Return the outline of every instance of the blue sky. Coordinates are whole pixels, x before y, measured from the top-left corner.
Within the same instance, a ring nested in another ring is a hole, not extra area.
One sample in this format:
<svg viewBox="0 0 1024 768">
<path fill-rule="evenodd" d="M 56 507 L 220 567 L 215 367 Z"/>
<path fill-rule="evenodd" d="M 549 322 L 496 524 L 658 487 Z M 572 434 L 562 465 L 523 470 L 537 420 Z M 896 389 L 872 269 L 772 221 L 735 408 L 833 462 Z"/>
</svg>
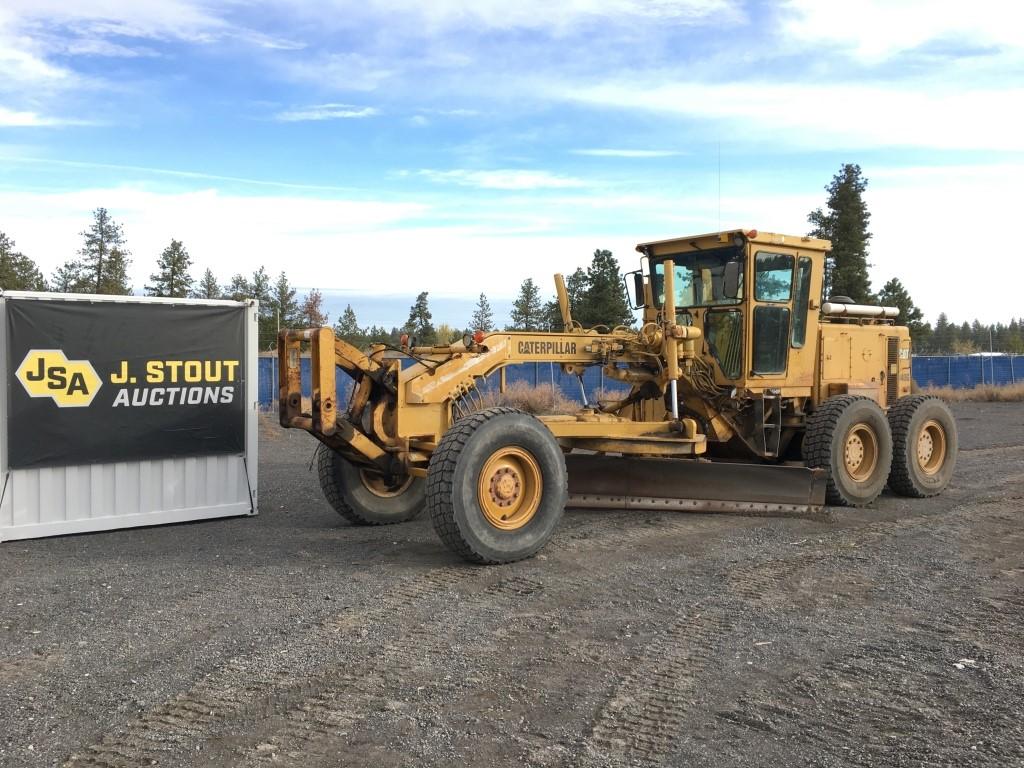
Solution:
<svg viewBox="0 0 1024 768">
<path fill-rule="evenodd" d="M 718 0 L 455 1 L 365 0 L 361 3 L 295 0 L 246 4 L 187 0 L 5 0 L 0 7 L 0 227 L 49 272 L 75 254 L 92 208 L 105 205 L 123 225 L 134 257 L 132 281 L 141 290 L 157 255 L 172 236 L 185 241 L 200 272 L 210 266 L 223 282 L 262 263 L 274 274 L 283 268 L 300 288 L 318 286 L 329 294 L 334 315 L 349 300 L 363 323 L 400 323 L 415 292 L 430 290 L 436 320 L 460 325 L 481 290 L 503 314 L 522 279 L 532 276 L 548 287 L 553 271 L 571 271 L 599 247 L 613 249 L 626 269 L 634 265 L 636 242 L 739 226 L 801 234 L 808 210 L 824 202 L 823 187 L 842 162 L 859 162 L 869 180 L 874 285 L 899 275 L 931 320 L 944 308 L 957 319 L 1004 320 L 1021 313 L 1017 287 L 1024 274 L 1014 236 L 1024 152 L 1024 13 L 1006 2 L 791 2 L 771 4 Z"/>
</svg>

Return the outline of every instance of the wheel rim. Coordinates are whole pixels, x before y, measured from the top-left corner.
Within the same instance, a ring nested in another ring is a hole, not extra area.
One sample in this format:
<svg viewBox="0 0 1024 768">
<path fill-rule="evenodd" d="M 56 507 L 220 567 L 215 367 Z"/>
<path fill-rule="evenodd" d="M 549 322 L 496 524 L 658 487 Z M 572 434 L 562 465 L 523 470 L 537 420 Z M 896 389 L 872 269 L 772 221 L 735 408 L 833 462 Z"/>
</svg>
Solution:
<svg viewBox="0 0 1024 768">
<path fill-rule="evenodd" d="M 947 449 L 947 444 L 945 431 L 941 424 L 935 420 L 929 420 L 922 427 L 917 439 L 916 454 L 918 466 L 925 475 L 933 475 L 939 471 L 944 463 Z"/>
<path fill-rule="evenodd" d="M 877 464 L 878 456 L 878 441 L 877 434 L 871 426 L 865 423 L 858 423 L 851 428 L 847 435 L 844 447 L 844 465 L 847 472 L 852 479 L 858 482 L 863 482 L 871 477 Z"/>
<path fill-rule="evenodd" d="M 360 468 L 359 474 L 362 485 L 372 494 L 381 498 L 391 498 L 399 496 L 407 490 L 413 481 L 413 477 L 408 475 L 403 477 L 394 477 L 391 483 L 387 482 L 383 475 L 365 470 Z"/>
<path fill-rule="evenodd" d="M 478 480 L 478 497 L 480 506 L 487 522 L 496 528 L 507 531 L 520 529 L 533 518 L 539 506 L 543 482 L 539 465 L 530 453 L 520 447 L 503 447 L 492 454 L 485 463 Z"/>
</svg>

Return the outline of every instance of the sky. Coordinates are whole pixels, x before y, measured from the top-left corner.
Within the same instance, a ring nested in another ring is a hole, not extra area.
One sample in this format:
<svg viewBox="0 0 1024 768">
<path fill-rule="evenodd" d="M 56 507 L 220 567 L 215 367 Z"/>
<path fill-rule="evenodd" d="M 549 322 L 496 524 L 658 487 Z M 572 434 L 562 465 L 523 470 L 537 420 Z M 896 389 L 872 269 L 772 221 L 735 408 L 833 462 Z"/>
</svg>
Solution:
<svg viewBox="0 0 1024 768">
<path fill-rule="evenodd" d="M 897 0 L 752 2 L 737 0 L 360 0 L 281 0 L 248 3 L 189 0 L 3 0 L 0 4 L 0 228 L 48 274 L 76 254 L 93 208 L 105 206 L 124 229 L 132 255 L 131 282 L 140 292 L 171 237 L 185 242 L 198 276 L 210 267 L 222 282 L 263 265 L 274 275 L 283 270 L 301 292 L 316 286 L 326 294 L 333 320 L 348 301 L 363 324 L 401 325 L 416 292 L 429 291 L 436 321 L 465 326 L 478 293 L 486 292 L 502 323 L 522 280 L 531 276 L 552 293 L 551 275 L 587 264 L 595 248 L 611 248 L 625 271 L 638 266 L 637 242 L 740 227 L 794 234 L 807 232 L 806 213 L 825 203 L 825 186 L 844 162 L 859 163 L 868 182 L 873 287 L 897 275 L 931 322 L 943 310 L 956 320 L 1006 321 L 1021 314 L 1022 250 L 1011 229 L 1020 218 L 1024 164 L 1024 8 L 1006 1 Z"/>
</svg>

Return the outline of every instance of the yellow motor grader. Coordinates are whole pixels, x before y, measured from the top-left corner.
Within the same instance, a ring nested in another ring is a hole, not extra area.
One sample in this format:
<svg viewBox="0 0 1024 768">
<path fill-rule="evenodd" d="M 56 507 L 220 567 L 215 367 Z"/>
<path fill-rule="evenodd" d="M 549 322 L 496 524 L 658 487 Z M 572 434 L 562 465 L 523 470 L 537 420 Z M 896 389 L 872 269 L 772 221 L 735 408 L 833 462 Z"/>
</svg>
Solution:
<svg viewBox="0 0 1024 768">
<path fill-rule="evenodd" d="M 940 493 L 950 481 L 957 454 L 956 424 L 948 408 L 939 399 L 911 394 L 909 330 L 895 324 L 895 308 L 858 305 L 843 297 L 820 300 L 828 240 L 737 230 L 639 244 L 642 268 L 626 276 L 635 307 L 644 313 L 640 328 L 583 328 L 573 319 L 561 274 L 554 277 L 564 329 L 560 332 L 477 332 L 447 346 L 418 346 L 404 337 L 399 349 L 376 343 L 363 352 L 335 336 L 331 329 L 285 330 L 279 335 L 280 421 L 284 427 L 306 429 L 321 442 L 316 461 L 322 490 L 335 511 L 356 524 L 384 524 L 408 520 L 427 508 L 439 537 L 459 555 L 477 563 L 504 563 L 534 555 L 550 537 L 566 506 L 705 511 L 805 512 L 829 505 L 865 506 L 887 486 L 900 495 L 923 497 Z M 496 373 L 504 390 L 506 365 L 547 361 L 580 378 L 588 366 L 601 366 L 605 376 L 630 385 L 624 398 L 587 403 L 576 414 L 535 416 L 505 407 L 486 407 L 483 382 Z M 304 412 L 299 361 L 307 344 L 311 358 L 312 392 L 309 410 Z M 336 367 L 355 380 L 347 403 L 337 402 Z"/>
</svg>

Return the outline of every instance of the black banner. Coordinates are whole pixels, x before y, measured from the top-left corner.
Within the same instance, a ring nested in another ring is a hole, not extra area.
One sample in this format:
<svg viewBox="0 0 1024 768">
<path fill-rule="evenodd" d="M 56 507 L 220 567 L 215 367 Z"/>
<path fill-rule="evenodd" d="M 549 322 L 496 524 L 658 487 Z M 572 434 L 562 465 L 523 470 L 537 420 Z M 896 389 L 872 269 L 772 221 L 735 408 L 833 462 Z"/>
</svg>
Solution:
<svg viewBox="0 0 1024 768">
<path fill-rule="evenodd" d="M 245 307 L 129 302 L 6 299 L 8 366 L 8 462 L 11 469 L 245 452 Z"/>
</svg>

